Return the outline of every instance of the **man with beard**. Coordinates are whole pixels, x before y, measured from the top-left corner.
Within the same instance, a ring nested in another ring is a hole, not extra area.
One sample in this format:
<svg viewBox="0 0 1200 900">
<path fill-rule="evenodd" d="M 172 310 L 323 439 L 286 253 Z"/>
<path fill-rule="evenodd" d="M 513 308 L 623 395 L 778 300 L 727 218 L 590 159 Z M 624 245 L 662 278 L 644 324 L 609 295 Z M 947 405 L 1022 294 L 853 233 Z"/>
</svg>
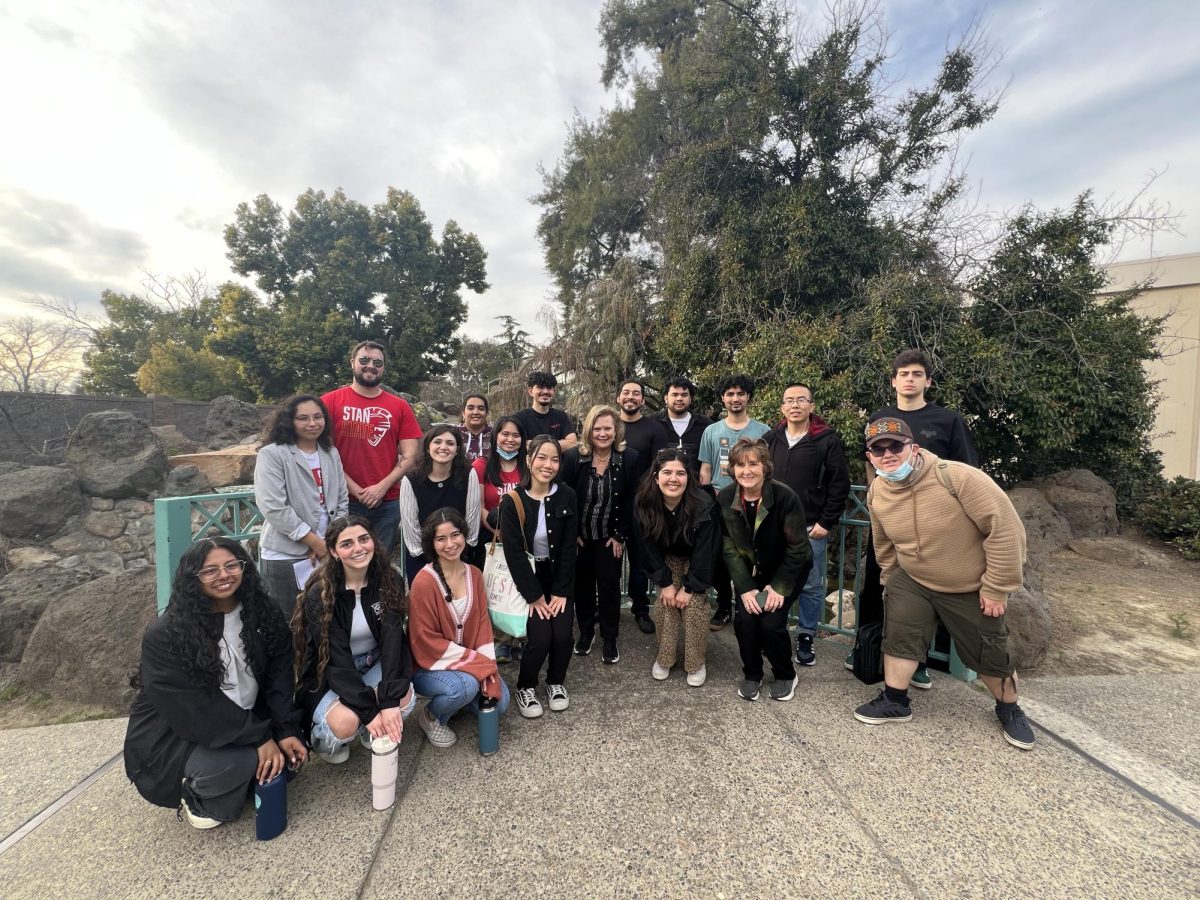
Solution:
<svg viewBox="0 0 1200 900">
<path fill-rule="evenodd" d="M 638 379 L 628 379 L 620 385 L 617 397 L 617 402 L 623 426 L 626 446 L 637 452 L 637 462 L 632 473 L 632 482 L 635 491 L 659 451 L 669 447 L 666 434 L 656 421 L 643 415 L 644 405 L 644 386 Z M 631 542 L 629 548 L 631 554 L 629 574 L 628 591 L 631 601 L 631 611 L 640 630 L 646 634 L 654 634 L 655 626 L 649 615 L 648 578 L 641 564 L 641 555 L 635 543 Z"/>
<path fill-rule="evenodd" d="M 700 478 L 702 484 L 710 484 L 718 492 L 735 481 L 728 467 L 729 452 L 740 439 L 756 440 L 770 432 L 769 426 L 748 416 L 748 407 L 755 389 L 754 379 L 745 374 L 725 376 L 718 384 L 717 391 L 726 410 L 726 417 L 710 425 L 705 431 L 701 441 L 699 457 L 701 463 Z M 728 572 L 724 567 L 724 555 L 719 553 L 714 575 L 714 585 L 717 590 L 717 608 L 710 622 L 710 630 L 721 631 L 732 619 L 732 588 Z"/>
<path fill-rule="evenodd" d="M 400 478 L 417 465 L 422 432 L 406 400 L 382 390 L 382 375 L 385 364 L 385 351 L 381 344 L 368 340 L 357 344 L 351 353 L 352 383 L 322 396 L 332 419 L 333 440 L 341 458 L 350 497 L 349 514 L 367 517 L 386 553 L 390 555 L 400 517 L 398 501 Z"/>
<path fill-rule="evenodd" d="M 543 434 L 553 437 L 564 451 L 576 445 L 578 439 L 570 418 L 563 410 L 553 408 L 557 385 L 557 379 L 552 373 L 536 371 L 530 373 L 527 380 L 527 390 L 532 405 L 513 414 L 526 441 Z"/>
<path fill-rule="evenodd" d="M 666 434 L 669 446 L 683 451 L 689 456 L 689 468 L 693 478 L 699 478 L 700 470 L 699 452 L 702 436 L 712 421 L 708 416 L 691 411 L 697 388 L 684 376 L 677 376 L 665 383 L 663 390 L 664 409 L 654 417 Z"/>
<path fill-rule="evenodd" d="M 458 427 L 467 459 L 470 463 L 479 458 L 487 459 L 491 452 L 492 446 L 491 428 L 487 421 L 489 406 L 487 398 L 481 394 L 469 394 L 464 398 L 461 416 L 462 422 Z"/>
</svg>

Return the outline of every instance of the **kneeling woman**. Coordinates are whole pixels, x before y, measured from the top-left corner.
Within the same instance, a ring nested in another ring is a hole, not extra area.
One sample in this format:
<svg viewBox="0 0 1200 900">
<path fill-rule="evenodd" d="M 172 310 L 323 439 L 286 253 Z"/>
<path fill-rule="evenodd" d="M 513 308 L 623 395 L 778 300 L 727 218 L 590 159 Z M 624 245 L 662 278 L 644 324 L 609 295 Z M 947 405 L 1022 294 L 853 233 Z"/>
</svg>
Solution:
<svg viewBox="0 0 1200 900">
<path fill-rule="evenodd" d="M 482 573 L 474 566 L 461 561 L 466 547 L 466 523 L 459 511 L 447 507 L 434 512 L 423 524 L 421 535 L 424 556 L 431 561 L 416 574 L 409 596 L 409 632 L 416 669 L 412 681 L 419 694 L 431 699 L 418 720 L 433 746 L 445 748 L 456 743 L 456 735 L 448 724 L 451 717 L 469 704 L 477 712 L 480 694 L 498 701 L 497 712 L 503 714 L 509 703 L 508 689 L 499 677 Z"/>
<path fill-rule="evenodd" d="M 688 684 L 699 688 L 706 680 L 705 658 L 709 631 L 709 612 L 706 593 L 713 581 L 713 561 L 720 548 L 721 528 L 719 515 L 714 498 L 690 477 L 688 454 L 681 450 L 669 449 L 658 452 L 649 476 L 643 480 L 636 497 L 634 527 L 650 584 L 658 586 L 658 654 L 651 671 L 655 680 L 666 680 L 676 660 L 678 637 L 682 629 L 684 641 L 684 664 Z"/>
<path fill-rule="evenodd" d="M 244 807 L 252 781 L 266 782 L 280 773 L 285 764 L 295 768 L 303 764 L 308 753 L 301 738 L 300 714 L 292 702 L 291 656 L 286 625 L 279 608 L 270 600 L 245 549 L 224 537 L 197 542 L 186 551 L 174 576 L 167 612 L 149 626 L 143 639 L 140 669 L 133 683 L 139 689 L 132 706 L 124 749 L 126 773 L 144 798 L 159 806 L 178 807 L 195 828 L 210 828 L 237 818 Z"/>
<path fill-rule="evenodd" d="M 310 730 L 310 745 L 325 761 L 336 764 L 347 761 L 350 743 L 358 734 L 365 743 L 384 735 L 399 743 L 405 718 L 413 709 L 416 699 L 410 685 L 412 662 L 408 639 L 404 630 L 405 596 L 402 583 L 383 552 L 376 552 L 376 541 L 367 519 L 353 516 L 333 522 L 325 536 L 330 559 L 310 578 L 304 598 L 292 618 L 297 703 Z"/>
<path fill-rule="evenodd" d="M 729 452 L 728 463 L 734 482 L 721 490 L 717 498 L 722 514 L 723 554 L 738 599 L 734 625 L 745 676 L 738 693 L 744 700 L 758 700 L 763 674 L 763 655 L 770 661 L 774 677 L 769 696 L 783 702 L 792 699 L 797 681 L 787 624 L 788 608 L 805 583 L 812 559 L 803 506 L 797 495 L 786 485 L 770 479 L 773 470 L 770 452 L 764 440 L 742 439 Z"/>
</svg>

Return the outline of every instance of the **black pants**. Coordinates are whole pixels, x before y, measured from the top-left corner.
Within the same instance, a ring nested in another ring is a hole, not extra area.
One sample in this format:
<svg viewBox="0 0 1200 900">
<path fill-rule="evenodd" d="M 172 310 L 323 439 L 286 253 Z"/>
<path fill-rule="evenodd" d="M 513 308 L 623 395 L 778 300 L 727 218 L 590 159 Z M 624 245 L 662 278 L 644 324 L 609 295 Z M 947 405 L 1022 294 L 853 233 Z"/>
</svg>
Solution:
<svg viewBox="0 0 1200 900">
<path fill-rule="evenodd" d="M 713 569 L 714 586 L 717 596 L 716 614 L 730 614 L 733 606 L 733 589 L 730 577 L 719 542 Z"/>
<path fill-rule="evenodd" d="M 573 646 L 572 634 L 574 611 L 574 603 L 569 598 L 564 610 L 547 620 L 534 615 L 530 616 L 527 627 L 527 642 L 522 656 L 517 685 L 518 689 L 534 688 L 538 684 L 541 667 L 548 657 L 547 684 L 564 684 Z M 549 562 L 540 561 L 535 563 L 535 572 L 547 601 L 551 597 L 552 569 Z"/>
<path fill-rule="evenodd" d="M 771 666 L 776 681 L 789 681 L 797 677 L 791 656 L 791 644 L 788 628 L 788 613 L 791 603 L 788 597 L 778 610 L 756 614 L 748 613 L 739 599 L 735 604 L 734 628 L 742 661 L 744 677 L 748 680 L 759 682 L 763 679 L 763 656 L 765 655 Z"/>
<path fill-rule="evenodd" d="M 230 746 L 215 748 L 196 746 L 185 762 L 183 796 L 193 813 L 223 822 L 231 822 L 238 818 L 247 801 L 249 789 L 257 771 L 258 757 L 256 749 L 248 746 Z"/>
<path fill-rule="evenodd" d="M 619 629 L 621 560 L 614 557 L 611 547 L 606 546 L 606 541 L 585 539 L 577 553 L 575 576 L 575 609 L 581 635 L 595 633 L 598 610 L 600 636 L 605 641 L 616 641 Z"/>
</svg>

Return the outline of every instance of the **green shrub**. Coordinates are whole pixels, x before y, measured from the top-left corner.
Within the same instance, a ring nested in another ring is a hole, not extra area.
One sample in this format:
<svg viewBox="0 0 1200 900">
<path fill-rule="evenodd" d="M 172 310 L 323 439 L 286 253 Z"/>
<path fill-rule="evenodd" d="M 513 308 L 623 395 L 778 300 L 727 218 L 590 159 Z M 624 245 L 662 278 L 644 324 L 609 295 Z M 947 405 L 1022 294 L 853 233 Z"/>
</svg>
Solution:
<svg viewBox="0 0 1200 900">
<path fill-rule="evenodd" d="M 1149 495 L 1138 511 L 1138 521 L 1149 532 L 1170 542 L 1188 559 L 1200 559 L 1200 481 L 1179 476 L 1169 483 L 1165 481 Z"/>
</svg>

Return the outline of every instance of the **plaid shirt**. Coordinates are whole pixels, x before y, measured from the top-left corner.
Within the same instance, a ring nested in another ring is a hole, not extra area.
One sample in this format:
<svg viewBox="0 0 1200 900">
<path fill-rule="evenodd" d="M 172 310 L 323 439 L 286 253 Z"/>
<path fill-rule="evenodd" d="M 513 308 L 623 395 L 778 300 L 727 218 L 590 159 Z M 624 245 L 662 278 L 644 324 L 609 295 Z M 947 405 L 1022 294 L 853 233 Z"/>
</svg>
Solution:
<svg viewBox="0 0 1200 900">
<path fill-rule="evenodd" d="M 492 448 L 492 431 L 490 425 L 485 424 L 479 435 L 473 435 L 463 423 L 457 426 L 460 433 L 468 462 L 473 461 L 478 458 L 489 458 Z"/>
</svg>

